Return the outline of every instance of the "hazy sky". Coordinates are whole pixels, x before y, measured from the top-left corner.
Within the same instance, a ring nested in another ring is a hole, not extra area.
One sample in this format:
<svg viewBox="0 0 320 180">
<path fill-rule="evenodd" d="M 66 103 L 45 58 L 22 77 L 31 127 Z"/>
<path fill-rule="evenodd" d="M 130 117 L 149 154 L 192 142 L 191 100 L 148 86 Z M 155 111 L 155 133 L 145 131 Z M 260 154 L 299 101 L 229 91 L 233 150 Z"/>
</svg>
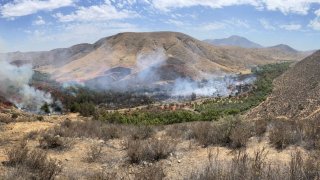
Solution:
<svg viewBox="0 0 320 180">
<path fill-rule="evenodd" d="M 320 0 L 0 0 L 0 52 L 15 51 L 46 50 L 59 47 L 67 47 L 79 43 L 87 42 L 92 43 L 103 37 L 112 35 L 120 32 L 133 31 L 178 31 L 186 33 L 200 40 L 226 37 L 233 35 L 239 35 L 266 46 L 284 43 L 300 50 L 320 49 Z"/>
</svg>

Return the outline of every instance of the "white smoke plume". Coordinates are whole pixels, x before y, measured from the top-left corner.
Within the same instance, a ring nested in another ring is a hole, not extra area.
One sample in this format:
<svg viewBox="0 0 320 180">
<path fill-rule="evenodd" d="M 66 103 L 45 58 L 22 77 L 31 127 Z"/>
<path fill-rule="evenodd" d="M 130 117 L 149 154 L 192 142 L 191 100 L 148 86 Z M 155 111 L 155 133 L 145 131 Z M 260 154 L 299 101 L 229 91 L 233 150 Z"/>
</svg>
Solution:
<svg viewBox="0 0 320 180">
<path fill-rule="evenodd" d="M 255 80 L 255 77 L 249 76 L 243 79 L 239 80 L 237 75 L 231 74 L 225 74 L 221 72 L 217 72 L 216 74 L 206 74 L 200 71 L 199 70 L 199 75 L 204 81 L 196 81 L 191 79 L 191 77 L 173 77 L 174 79 L 167 80 L 162 77 L 167 75 L 166 73 L 172 73 L 163 71 L 162 70 L 166 68 L 168 56 L 163 48 L 158 48 L 154 50 L 146 52 L 140 52 L 137 54 L 136 65 L 136 71 L 132 74 L 128 74 L 121 79 L 117 80 L 109 78 L 100 79 L 90 82 L 92 84 L 86 84 L 81 86 L 94 87 L 99 87 L 98 90 L 106 90 L 104 89 L 119 91 L 129 91 L 127 90 L 143 92 L 146 90 L 155 90 L 154 95 L 158 93 L 166 93 L 172 97 L 187 97 L 194 93 L 198 96 L 208 97 L 236 95 L 237 91 L 236 86 L 248 84 L 252 84 Z M 69 86 L 77 85 L 72 83 L 67 85 Z M 170 71 L 174 71 L 171 68 Z"/>
<path fill-rule="evenodd" d="M 137 56 L 137 61 L 136 65 L 139 71 L 138 75 L 137 77 L 140 82 L 155 81 L 159 80 L 159 78 L 158 74 L 155 73 L 155 70 L 159 68 L 164 64 L 165 64 L 167 58 L 165 53 L 164 50 L 164 49 L 159 48 L 155 50 L 155 51 L 144 54 L 145 53 L 139 53 Z"/>
<path fill-rule="evenodd" d="M 256 78 L 254 77 L 248 77 L 242 80 L 238 80 L 236 76 L 228 75 L 224 75 L 226 76 L 212 76 L 209 78 L 204 81 L 206 82 L 198 82 L 187 79 L 180 79 L 175 80 L 174 87 L 172 93 L 173 96 L 189 96 L 193 93 L 194 93 L 199 96 L 203 96 L 208 97 L 212 96 L 214 97 L 221 96 L 226 97 L 224 96 L 234 95 L 238 92 L 237 91 L 234 87 L 241 85 L 250 84 L 254 82 Z"/>
<path fill-rule="evenodd" d="M 48 104 L 52 103 L 51 94 L 36 89 L 28 84 L 32 77 L 34 72 L 31 65 L 24 65 L 19 67 L 11 64 L 9 62 L 2 60 L 0 63 L 0 95 L 4 97 L 4 98 L 17 106 L 18 108 L 33 112 L 40 112 L 41 107 L 44 103 L 48 103 Z"/>
</svg>

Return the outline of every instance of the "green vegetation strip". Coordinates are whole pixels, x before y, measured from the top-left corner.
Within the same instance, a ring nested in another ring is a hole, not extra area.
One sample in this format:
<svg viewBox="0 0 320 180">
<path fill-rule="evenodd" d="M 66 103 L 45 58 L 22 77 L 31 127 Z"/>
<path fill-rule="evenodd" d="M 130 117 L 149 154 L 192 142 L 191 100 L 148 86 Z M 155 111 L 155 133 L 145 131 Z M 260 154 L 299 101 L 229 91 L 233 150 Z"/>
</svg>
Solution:
<svg viewBox="0 0 320 180">
<path fill-rule="evenodd" d="M 286 63 L 270 64 L 261 66 L 252 71 L 258 77 L 254 84 L 254 90 L 249 93 L 248 96 L 221 98 L 217 98 L 210 100 L 208 100 L 200 105 L 195 105 L 195 112 L 186 110 L 168 111 L 147 109 L 131 111 L 127 113 L 111 112 L 101 109 L 94 112 L 94 118 L 98 120 L 111 122 L 115 123 L 138 124 L 154 125 L 178 123 L 194 121 L 208 121 L 217 120 L 222 117 L 230 115 L 234 115 L 242 113 L 256 106 L 266 99 L 268 95 L 272 92 L 273 86 L 272 81 L 286 71 L 289 67 L 290 63 Z M 78 110 L 81 114 L 81 109 Z"/>
</svg>

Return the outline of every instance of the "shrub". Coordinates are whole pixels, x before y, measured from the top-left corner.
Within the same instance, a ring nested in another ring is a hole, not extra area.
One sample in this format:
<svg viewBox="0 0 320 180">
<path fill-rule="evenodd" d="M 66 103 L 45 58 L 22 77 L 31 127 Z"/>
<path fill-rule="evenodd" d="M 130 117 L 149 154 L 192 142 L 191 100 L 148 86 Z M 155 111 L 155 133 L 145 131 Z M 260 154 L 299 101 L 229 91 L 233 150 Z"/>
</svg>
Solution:
<svg viewBox="0 0 320 180">
<path fill-rule="evenodd" d="M 160 139 L 150 138 L 152 139 L 144 140 L 129 140 L 127 144 L 127 155 L 129 158 L 131 163 L 140 163 L 144 161 L 152 162 L 167 158 L 175 149 L 176 143 L 168 139 Z"/>
<path fill-rule="evenodd" d="M 230 138 L 233 130 L 236 126 L 236 124 L 241 122 L 241 118 L 240 120 L 239 117 L 230 116 L 221 119 L 217 122 L 210 122 L 212 123 L 206 122 L 200 122 L 196 124 L 192 127 L 192 134 L 191 136 L 195 138 L 199 143 L 206 147 L 210 145 L 214 145 L 218 144 L 224 146 L 226 146 L 231 145 L 232 141 Z"/>
<path fill-rule="evenodd" d="M 90 120 L 86 121 L 71 121 L 67 119 L 60 124 L 47 132 L 55 136 L 66 137 L 82 137 L 93 138 L 97 138 L 105 140 L 116 138 L 118 138 L 122 135 L 124 127 L 122 125 L 114 124 L 110 124 L 99 121 Z"/>
<path fill-rule="evenodd" d="M 316 149 L 320 148 L 320 123 L 319 119 L 313 118 L 315 119 L 308 120 L 304 120 L 300 122 L 299 122 L 302 133 L 302 138 L 304 142 L 303 146 L 304 145 L 307 149 Z"/>
<path fill-rule="evenodd" d="M 293 122 L 277 120 L 273 122 L 269 132 L 269 139 L 271 144 L 274 145 L 275 148 L 279 149 L 283 149 L 290 145 L 291 145 L 297 142 L 299 138 L 298 137 L 296 126 Z"/>
<path fill-rule="evenodd" d="M 67 147 L 68 145 L 69 144 L 58 135 L 50 134 L 48 131 L 46 134 L 45 132 L 39 140 L 39 146 L 44 149 L 62 149 Z"/>
<path fill-rule="evenodd" d="M 181 138 L 183 139 L 187 139 L 187 140 L 192 138 L 192 134 L 191 127 L 190 127 L 186 124 L 179 123 L 181 124 L 176 124 L 170 125 L 170 126 L 166 128 L 166 135 L 170 136 L 172 138 L 177 139 Z"/>
<path fill-rule="evenodd" d="M 11 116 L 12 119 L 17 119 L 19 116 L 19 114 L 17 113 L 13 113 Z"/>
<path fill-rule="evenodd" d="M 268 121 L 264 119 L 260 120 L 258 120 L 254 122 L 254 133 L 255 135 L 260 137 L 264 135 L 267 130 L 268 125 Z"/>
<path fill-rule="evenodd" d="M 93 162 L 95 162 L 101 157 L 102 153 L 102 144 L 98 143 L 97 143 L 90 145 L 89 150 L 88 148 L 86 160 L 90 163 Z"/>
<path fill-rule="evenodd" d="M 20 178 L 27 178 L 22 176 L 28 174 L 31 180 L 32 179 L 49 180 L 54 178 L 57 174 L 61 172 L 61 167 L 56 160 L 49 159 L 44 151 L 35 149 L 36 150 L 29 150 L 29 149 L 26 145 L 26 141 L 19 142 L 21 143 L 17 145 L 16 145 L 7 151 L 6 152 L 8 159 L 8 161 L 4 164 L 14 167 L 25 173 L 18 175 L 16 173 L 16 176 L 20 176 Z"/>
<path fill-rule="evenodd" d="M 253 129 L 252 125 L 248 122 L 238 122 L 235 127 L 231 130 L 230 135 L 230 142 L 231 140 L 230 146 L 233 148 L 238 148 L 245 147 L 247 143 L 249 138 L 252 137 L 253 133 Z"/>
<path fill-rule="evenodd" d="M 29 150 L 27 146 L 26 147 L 27 143 L 26 141 L 21 141 L 20 143 L 14 146 L 10 149 L 6 150 L 7 158 L 8 156 L 8 161 L 6 163 L 11 166 L 17 166 L 15 165 L 23 164 L 26 159 L 27 159 Z"/>
<path fill-rule="evenodd" d="M 40 110 L 41 108 L 41 112 L 42 111 L 47 114 L 50 113 L 50 109 L 48 103 L 46 102 L 41 106 Z"/>
<path fill-rule="evenodd" d="M 24 136 L 24 139 L 32 139 L 32 140 L 36 139 L 37 135 L 38 137 L 39 132 L 37 131 L 32 131 L 28 133 Z"/>
<path fill-rule="evenodd" d="M 81 115 L 86 117 L 91 116 L 95 114 L 95 105 L 93 103 L 89 102 L 86 102 L 82 103 L 73 103 L 73 104 L 70 108 L 71 112 L 79 112 L 80 114 Z"/>
<path fill-rule="evenodd" d="M 39 121 L 43 121 L 44 119 L 44 117 L 42 116 L 37 116 L 36 120 L 37 119 Z"/>
<path fill-rule="evenodd" d="M 195 139 L 202 145 L 206 147 L 207 146 L 217 144 L 219 143 L 219 133 L 217 127 L 213 123 L 207 122 L 198 122 L 194 124 L 191 129 L 191 137 Z"/>
<path fill-rule="evenodd" d="M 141 125 L 139 126 L 135 126 L 131 127 L 131 131 L 133 131 L 129 133 L 131 134 L 130 136 L 133 140 L 137 140 L 137 139 L 141 140 L 150 138 L 155 133 L 153 128 L 150 126 Z"/>
</svg>

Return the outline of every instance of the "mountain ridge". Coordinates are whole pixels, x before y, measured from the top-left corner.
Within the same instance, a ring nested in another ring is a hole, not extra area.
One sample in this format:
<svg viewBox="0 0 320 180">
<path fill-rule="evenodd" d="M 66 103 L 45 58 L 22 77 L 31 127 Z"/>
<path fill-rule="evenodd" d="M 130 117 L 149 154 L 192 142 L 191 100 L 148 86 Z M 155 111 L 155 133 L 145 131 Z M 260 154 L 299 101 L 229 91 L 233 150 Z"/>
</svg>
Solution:
<svg viewBox="0 0 320 180">
<path fill-rule="evenodd" d="M 226 38 L 216 39 L 208 39 L 204 40 L 204 41 L 214 45 L 225 46 L 236 46 L 246 48 L 263 48 L 263 46 L 257 43 L 251 41 L 244 37 L 236 35 L 232 35 L 232 36 Z"/>
<path fill-rule="evenodd" d="M 18 61 L 33 64 L 34 68 L 40 71 L 51 74 L 53 78 L 61 82 L 74 81 L 85 81 L 106 76 L 106 72 L 112 72 L 112 79 L 119 79 L 113 77 L 114 73 L 113 68 L 120 69 L 125 69 L 125 72 L 132 72 L 129 74 L 124 73 L 124 79 L 133 78 L 138 74 L 151 68 L 155 69 L 153 60 L 158 58 L 163 59 L 163 64 L 156 68 L 156 72 L 159 73 L 159 81 L 164 80 L 170 80 L 181 77 L 187 77 L 193 79 L 201 79 L 205 78 L 206 74 L 241 73 L 250 71 L 251 67 L 261 64 L 272 63 L 280 61 L 296 61 L 302 59 L 305 55 L 297 53 L 283 53 L 280 51 L 274 54 L 274 50 L 253 49 L 234 47 L 225 47 L 213 46 L 183 33 L 163 31 L 164 32 L 147 32 L 139 33 L 131 32 L 121 33 L 111 36 L 102 38 L 92 44 L 85 43 L 72 46 L 69 48 L 61 48 L 48 51 L 21 53 L 23 52 L 9 53 L 7 55 L 8 60 L 13 63 Z M 145 62 L 147 67 L 142 67 Z M 140 61 L 145 61 L 141 65 Z M 123 72 L 117 72 L 119 75 Z"/>
</svg>

